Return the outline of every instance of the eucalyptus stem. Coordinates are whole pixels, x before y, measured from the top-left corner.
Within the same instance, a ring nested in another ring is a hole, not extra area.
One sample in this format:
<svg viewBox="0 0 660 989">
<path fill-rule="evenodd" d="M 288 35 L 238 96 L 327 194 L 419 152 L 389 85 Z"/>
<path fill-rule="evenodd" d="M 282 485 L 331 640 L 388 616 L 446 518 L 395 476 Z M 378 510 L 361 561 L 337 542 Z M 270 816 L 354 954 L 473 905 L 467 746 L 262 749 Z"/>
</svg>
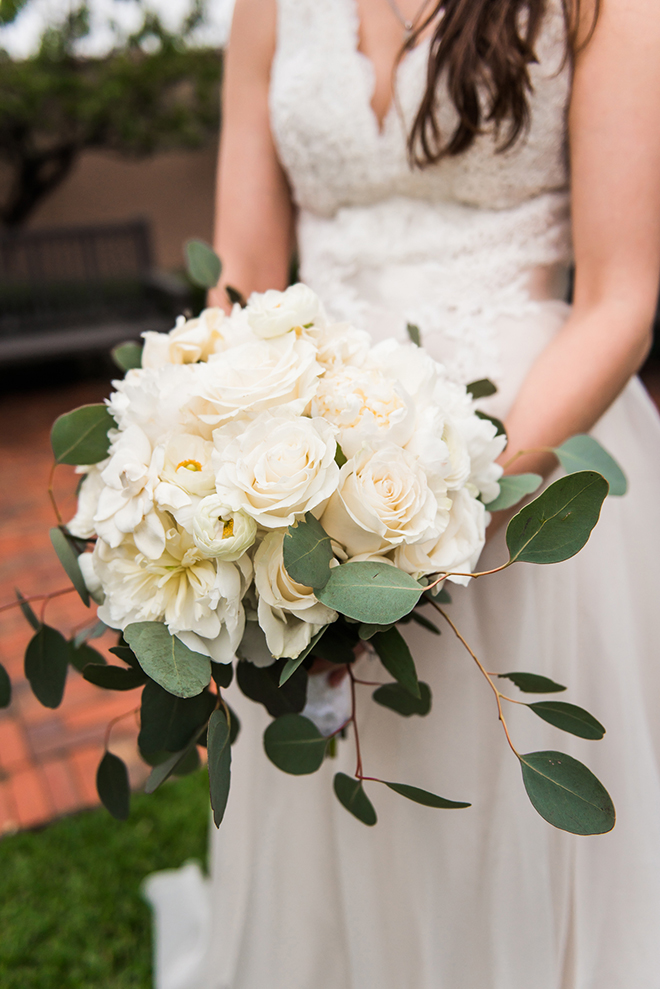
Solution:
<svg viewBox="0 0 660 989">
<path fill-rule="evenodd" d="M 55 497 L 53 487 L 55 470 L 58 465 L 58 461 L 54 461 L 51 468 L 49 476 L 48 494 L 57 519 L 58 525 L 63 525 L 63 519 L 58 507 Z"/>
<path fill-rule="evenodd" d="M 354 731 L 357 760 L 355 775 L 359 780 L 363 780 L 363 770 L 358 728 L 356 716 L 356 693 L 355 689 L 356 681 L 352 670 L 347 663 L 348 674 L 351 682 L 351 693 L 352 711 L 350 721 L 352 721 Z"/>
<path fill-rule="evenodd" d="M 76 591 L 74 586 L 69 587 L 45 594 L 40 594 L 23 597 L 19 600 L 0 606 L 0 613 L 11 609 L 12 608 L 19 607 L 23 604 L 38 601 L 50 600 L 52 598 Z"/>
<path fill-rule="evenodd" d="M 551 447 L 547 447 L 543 446 L 529 449 L 520 450 L 505 462 L 502 466 L 503 471 L 505 471 L 519 459 L 524 456 L 542 452 L 545 453 L 555 453 L 555 450 Z"/>
<path fill-rule="evenodd" d="M 139 712 L 139 708 L 134 708 L 114 718 L 109 722 L 106 728 L 104 740 L 104 747 L 107 752 L 108 749 L 109 742 L 111 731 L 115 724 L 131 715 L 137 715 Z"/>
</svg>

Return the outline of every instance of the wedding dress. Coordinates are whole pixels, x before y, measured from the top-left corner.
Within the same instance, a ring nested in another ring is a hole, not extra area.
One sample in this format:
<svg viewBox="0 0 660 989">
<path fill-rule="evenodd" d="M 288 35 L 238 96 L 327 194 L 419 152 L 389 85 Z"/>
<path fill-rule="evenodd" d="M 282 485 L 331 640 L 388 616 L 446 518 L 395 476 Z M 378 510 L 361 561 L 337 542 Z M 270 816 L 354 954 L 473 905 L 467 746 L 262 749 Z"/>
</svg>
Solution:
<svg viewBox="0 0 660 989">
<path fill-rule="evenodd" d="M 603 742 L 591 742 L 564 735 L 519 706 L 507 713 L 518 750 L 563 749 L 588 764 L 608 788 L 618 809 L 618 823 L 611 834 L 587 838 L 556 831 L 535 814 L 523 790 L 519 766 L 504 741 L 490 689 L 448 627 L 440 638 L 406 625 L 420 677 L 431 685 L 434 706 L 428 718 L 404 718 L 373 703 L 364 686 L 357 706 L 366 774 L 406 782 L 473 805 L 467 810 L 432 810 L 408 801 L 377 784 L 366 784 L 380 819 L 369 829 L 347 813 L 332 793 L 332 774 L 355 769 L 350 736 L 312 777 L 286 777 L 265 758 L 260 737 L 269 719 L 261 707 L 232 694 L 243 728 L 234 752 L 232 791 L 224 823 L 212 836 L 213 879 L 205 882 L 194 866 L 150 879 L 149 892 L 161 925 L 157 980 L 159 989 L 660 989 L 660 676 L 657 596 L 660 585 L 660 420 L 636 378 L 598 423 L 593 433 L 621 463 L 630 481 L 626 497 L 608 499 L 587 548 L 568 563 L 544 567 L 524 564 L 452 592 L 451 617 L 490 671 L 531 670 L 568 686 L 565 698 L 590 710 L 608 729 Z M 405 135 L 424 91 L 428 43 L 421 43 L 403 59 L 397 74 L 396 98 L 380 129 L 370 104 L 374 82 L 372 64 L 359 51 L 355 0 L 278 0 L 278 38 L 270 95 L 273 134 L 297 204 L 301 278 L 319 293 L 331 314 L 382 337 L 406 338 L 406 322 L 419 326 L 424 346 L 462 382 L 489 376 L 500 390 L 483 408 L 503 416 L 532 362 L 567 318 L 562 276 L 571 258 L 564 124 L 570 83 L 560 0 L 550 2 L 532 68 L 531 123 L 526 137 L 505 154 L 495 154 L 493 137 L 481 136 L 465 154 L 413 173 L 406 164 Z M 481 556 L 484 569 L 508 558 L 501 533 Z M 455 118 L 450 101 L 440 99 L 440 125 L 447 134 Z M 387 679 L 374 661 L 362 659 L 368 678 Z"/>
</svg>

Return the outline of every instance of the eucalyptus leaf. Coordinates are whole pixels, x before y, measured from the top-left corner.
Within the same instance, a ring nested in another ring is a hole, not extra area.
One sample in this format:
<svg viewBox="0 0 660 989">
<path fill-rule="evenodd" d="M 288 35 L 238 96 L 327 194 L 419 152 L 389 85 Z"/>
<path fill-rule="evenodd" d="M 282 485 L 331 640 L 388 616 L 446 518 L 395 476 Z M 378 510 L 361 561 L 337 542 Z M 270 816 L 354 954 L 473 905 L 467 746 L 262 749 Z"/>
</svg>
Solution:
<svg viewBox="0 0 660 989">
<path fill-rule="evenodd" d="M 90 640 L 101 637 L 108 629 L 104 622 L 99 620 L 89 625 L 76 634 L 72 641 L 73 648 L 77 649 L 82 645 Z"/>
<path fill-rule="evenodd" d="M 241 726 L 240 721 L 234 710 L 228 705 L 226 705 L 230 715 L 230 745 L 234 744 L 239 734 Z"/>
<path fill-rule="evenodd" d="M 95 464 L 107 457 L 110 443 L 108 436 L 108 429 L 116 428 L 116 424 L 105 404 L 84 405 L 58 417 L 53 425 L 51 432 L 51 444 L 56 461 L 61 464 L 82 465 Z"/>
<path fill-rule="evenodd" d="M 130 789 L 127 769 L 124 761 L 112 753 L 106 751 L 97 769 L 96 780 L 97 790 L 102 803 L 114 818 L 124 821 L 129 817 L 130 809 Z"/>
<path fill-rule="evenodd" d="M 52 527 L 50 531 L 50 537 L 53 547 L 64 570 L 74 586 L 85 606 L 89 607 L 90 600 L 89 595 L 78 561 L 78 556 L 69 540 L 60 527 Z"/>
<path fill-rule="evenodd" d="M 216 709 L 211 716 L 208 729 L 208 768 L 211 802 L 213 813 L 214 823 L 218 828 L 223 818 L 229 793 L 231 774 L 231 755 L 230 730 L 224 712 Z"/>
<path fill-rule="evenodd" d="M 348 624 L 340 619 L 326 627 L 324 634 L 314 646 L 313 655 L 338 665 L 351 664 L 356 659 L 354 650 L 360 640 L 358 632 L 359 626 Z"/>
<path fill-rule="evenodd" d="M 302 585 L 316 589 L 323 588 L 327 583 L 330 576 L 330 563 L 334 557 L 329 536 L 315 517 L 309 511 L 303 520 L 293 526 L 289 526 L 283 540 L 283 561 L 286 571 L 293 580 Z"/>
<path fill-rule="evenodd" d="M 545 701 L 531 703 L 527 705 L 537 716 L 556 727 L 579 737 L 594 740 L 599 740 L 605 735 L 605 729 L 602 724 L 588 712 L 580 707 L 569 703 L 558 701 Z"/>
<path fill-rule="evenodd" d="M 408 322 L 406 327 L 408 336 L 411 342 L 415 344 L 416 346 L 421 347 L 421 333 L 419 327 L 416 325 Z"/>
<path fill-rule="evenodd" d="M 484 378 L 469 383 L 466 387 L 467 390 L 474 400 L 492 396 L 497 393 L 497 387 L 490 379 Z"/>
<path fill-rule="evenodd" d="M 395 626 L 386 631 L 378 633 L 370 640 L 384 667 L 399 683 L 406 690 L 414 697 L 421 700 L 421 693 L 413 658 L 407 644 Z"/>
<path fill-rule="evenodd" d="M 193 738 L 197 738 L 207 722 L 216 704 L 216 697 L 207 690 L 190 699 L 177 698 L 152 681 L 147 681 L 142 693 L 140 715 L 140 732 L 138 738 L 138 744 L 141 754 L 146 755 L 161 751 L 176 752 L 185 748 Z"/>
<path fill-rule="evenodd" d="M 627 478 L 617 463 L 612 457 L 592 436 L 585 434 L 577 434 L 553 450 L 566 473 L 573 473 L 577 471 L 590 470 L 598 472 L 605 478 L 609 485 L 609 494 L 615 496 L 623 496 L 627 490 Z"/>
<path fill-rule="evenodd" d="M 248 661 L 240 660 L 236 668 L 236 677 L 239 688 L 250 699 L 262 704 L 273 718 L 284 714 L 301 712 L 306 704 L 308 674 L 304 668 L 298 666 L 280 686 L 281 679 L 288 661 L 280 660 L 266 667 L 258 667 Z"/>
<path fill-rule="evenodd" d="M 328 626 L 324 626 L 313 636 L 308 645 L 297 657 L 287 659 L 280 673 L 279 686 L 281 687 L 289 680 L 304 661 L 308 655 L 312 654 L 318 642 L 324 635 Z"/>
<path fill-rule="evenodd" d="M 327 584 L 315 594 L 322 603 L 344 615 L 366 624 L 387 625 L 397 621 L 409 612 L 418 601 L 424 589 L 417 581 L 396 567 L 387 564 L 372 562 L 348 562 L 332 569 Z"/>
<path fill-rule="evenodd" d="M 214 681 L 219 688 L 228 688 L 232 682 L 233 676 L 233 667 L 232 663 L 226 663 L 211 662 L 211 674 Z"/>
<path fill-rule="evenodd" d="M 564 691 L 566 687 L 557 683 L 546 677 L 536 674 L 524 672 L 508 672 L 510 673 L 498 674 L 498 678 L 503 678 L 511 680 L 521 691 L 531 693 L 548 693 Z"/>
<path fill-rule="evenodd" d="M 367 796 L 360 780 L 339 772 L 334 776 L 334 790 L 337 797 L 344 807 L 359 820 L 368 826 L 374 826 L 377 822 L 377 815 L 372 803 Z"/>
<path fill-rule="evenodd" d="M 610 797 L 605 788 L 589 769 L 577 760 L 566 754 L 554 751 L 539 751 L 520 756 L 524 784 L 532 805 L 543 818 L 558 829 L 581 835 L 603 834 L 611 830 L 615 823 L 615 810 Z"/>
<path fill-rule="evenodd" d="M 368 641 L 376 634 L 380 632 L 385 632 L 394 627 L 393 624 L 383 625 L 361 623 L 359 626 L 358 632 L 360 640 L 364 641 Z M 405 621 L 412 616 L 408 615 L 401 621 Z"/>
<path fill-rule="evenodd" d="M 489 512 L 507 509 L 515 505 L 523 498 L 536 491 L 542 483 L 542 477 L 534 472 L 521 474 L 504 476 L 499 479 L 500 494 L 493 500 L 485 504 Z"/>
<path fill-rule="evenodd" d="M 607 495 L 608 484 L 600 474 L 590 471 L 582 471 L 562 477 L 549 486 L 540 496 L 521 510 L 510 522 L 505 534 L 511 562 L 522 561 L 540 564 L 547 564 L 560 562 L 573 556 L 585 545 L 591 532 L 598 520 L 602 503 Z"/>
<path fill-rule="evenodd" d="M 247 301 L 242 293 L 237 289 L 229 285 L 225 285 L 225 290 L 227 297 L 232 305 L 237 304 L 242 308 L 247 307 Z"/>
<path fill-rule="evenodd" d="M 195 284 L 206 289 L 214 288 L 218 283 L 222 268 L 220 260 L 210 245 L 199 239 L 190 239 L 185 245 L 185 251 L 188 275 Z"/>
<path fill-rule="evenodd" d="M 285 714 L 271 722 L 264 734 L 264 748 L 269 759 L 282 771 L 295 775 L 305 775 L 317 771 L 323 762 L 327 740 L 309 719 L 299 714 Z"/>
<path fill-rule="evenodd" d="M 487 414 L 477 409 L 475 413 L 478 418 L 489 421 L 496 427 L 496 436 L 502 435 L 507 436 L 506 429 L 503 422 L 499 419 L 493 416 Z"/>
<path fill-rule="evenodd" d="M 425 629 L 435 635 L 441 635 L 441 630 L 436 625 L 416 608 L 406 616 L 400 620 L 399 624 L 407 624 L 411 622 L 418 624 Z"/>
<path fill-rule="evenodd" d="M 425 716 L 430 712 L 432 701 L 431 691 L 427 683 L 419 681 L 420 697 L 416 698 L 398 683 L 385 684 L 377 688 L 372 695 L 374 701 L 406 717 L 413 715 Z"/>
<path fill-rule="evenodd" d="M 72 666 L 82 673 L 85 667 L 90 664 L 99 665 L 106 665 L 106 661 L 103 655 L 84 641 L 77 648 L 74 640 L 69 642 L 69 659 Z"/>
<path fill-rule="evenodd" d="M 142 669 L 133 651 L 126 645 L 116 645 L 118 646 L 111 647 L 109 651 L 131 667 L 141 671 Z"/>
<path fill-rule="evenodd" d="M 161 622 L 139 622 L 128 625 L 124 630 L 123 634 L 145 673 L 168 691 L 178 697 L 185 698 L 193 697 L 202 692 L 211 680 L 211 663 L 209 658 L 188 648 L 180 639 L 170 634 L 166 626 Z"/>
<path fill-rule="evenodd" d="M 397 793 L 415 802 L 429 807 L 441 809 L 457 809 L 471 807 L 471 803 L 453 801 L 439 796 L 423 789 L 405 784 L 383 781 L 388 787 Z"/>
<path fill-rule="evenodd" d="M 334 457 L 336 464 L 341 468 L 346 462 L 347 464 L 347 459 L 340 445 L 337 443 L 336 447 L 335 458 Z"/>
<path fill-rule="evenodd" d="M 110 665 L 89 663 L 82 671 L 84 679 L 101 688 L 118 691 L 124 691 L 131 690 L 143 685 L 146 681 L 146 675 L 142 672 L 134 669 Z"/>
<path fill-rule="evenodd" d="M 167 779 L 174 773 L 179 765 L 183 763 L 192 752 L 196 752 L 195 740 L 193 739 L 183 750 L 173 753 L 153 767 L 146 782 L 144 787 L 145 793 L 150 794 L 154 792 Z"/>
<path fill-rule="evenodd" d="M 6 708 L 10 705 L 12 692 L 11 681 L 7 672 L 4 667 L 0 663 L 0 708 Z"/>
<path fill-rule="evenodd" d="M 60 632 L 49 626 L 43 624 L 28 643 L 25 655 L 24 670 L 33 692 L 42 705 L 51 709 L 58 708 L 63 696 L 69 661 L 69 645 Z"/>
<path fill-rule="evenodd" d="M 197 747 L 193 745 L 187 752 L 183 758 L 177 762 L 172 771 L 172 774 L 178 777 L 189 775 L 197 771 L 201 765 L 201 761 Z"/>
<path fill-rule="evenodd" d="M 25 618 L 34 630 L 38 631 L 41 626 L 40 622 L 31 606 L 19 590 L 15 588 L 15 592 L 17 599 L 20 603 L 19 606 L 22 613 Z"/>
<path fill-rule="evenodd" d="M 141 367 L 143 346 L 136 341 L 129 340 L 115 346 L 111 351 L 111 356 L 114 362 L 121 370 L 125 372 L 132 369 Z"/>
</svg>

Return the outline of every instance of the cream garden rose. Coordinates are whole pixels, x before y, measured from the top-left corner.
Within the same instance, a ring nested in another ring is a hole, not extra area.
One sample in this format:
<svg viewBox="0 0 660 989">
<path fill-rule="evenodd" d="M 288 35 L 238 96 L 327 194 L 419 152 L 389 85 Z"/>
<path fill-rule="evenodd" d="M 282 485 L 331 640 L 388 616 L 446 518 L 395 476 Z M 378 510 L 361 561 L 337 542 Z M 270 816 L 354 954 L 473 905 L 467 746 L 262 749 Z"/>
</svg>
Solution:
<svg viewBox="0 0 660 989">
<path fill-rule="evenodd" d="M 324 322 L 320 301 L 314 292 L 305 285 L 299 283 L 287 288 L 284 292 L 269 290 L 263 293 L 254 293 L 250 296 L 245 312 L 249 325 L 256 337 L 263 339 L 270 339 L 281 336 L 294 330 L 300 332 L 305 328 Z"/>
<path fill-rule="evenodd" d="M 161 333 L 149 331 L 142 334 L 144 341 L 141 364 L 143 368 L 158 368 L 168 364 L 186 364 L 209 360 L 209 356 L 219 347 L 223 339 L 222 331 L 226 313 L 218 307 L 204 310 L 198 318 L 186 320 L 182 315 L 178 317 L 174 329 L 167 333 Z"/>
</svg>

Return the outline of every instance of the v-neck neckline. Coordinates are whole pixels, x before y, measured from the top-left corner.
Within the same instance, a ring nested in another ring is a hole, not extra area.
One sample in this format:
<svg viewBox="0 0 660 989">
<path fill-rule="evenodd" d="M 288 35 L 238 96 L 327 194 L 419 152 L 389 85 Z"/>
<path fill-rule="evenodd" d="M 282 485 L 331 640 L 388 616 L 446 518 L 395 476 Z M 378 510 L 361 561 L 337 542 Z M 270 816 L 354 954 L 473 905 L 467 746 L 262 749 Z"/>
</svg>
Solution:
<svg viewBox="0 0 660 989">
<path fill-rule="evenodd" d="M 361 50 L 360 46 L 361 28 L 361 20 L 359 11 L 358 0 L 346 0 L 351 17 L 352 25 L 352 35 L 351 39 L 352 47 L 358 61 L 365 65 L 369 71 L 371 83 L 371 92 L 367 94 L 367 108 L 375 127 L 377 137 L 381 138 L 385 136 L 390 118 L 395 111 L 397 103 L 397 89 L 400 76 L 404 66 L 423 49 L 427 50 L 432 34 L 427 34 L 416 46 L 405 53 L 396 66 L 392 77 L 393 89 L 383 117 L 379 117 L 373 105 L 373 99 L 376 92 L 378 79 L 375 65 L 371 57 Z"/>
</svg>

